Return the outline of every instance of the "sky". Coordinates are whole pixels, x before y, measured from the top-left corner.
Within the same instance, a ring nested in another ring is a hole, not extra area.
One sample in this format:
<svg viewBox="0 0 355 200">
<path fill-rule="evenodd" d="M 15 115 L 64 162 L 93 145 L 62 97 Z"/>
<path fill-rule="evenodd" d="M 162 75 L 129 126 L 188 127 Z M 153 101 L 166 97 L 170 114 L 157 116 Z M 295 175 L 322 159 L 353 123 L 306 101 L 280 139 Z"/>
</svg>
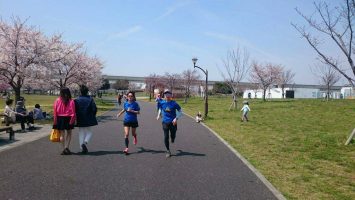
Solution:
<svg viewBox="0 0 355 200">
<path fill-rule="evenodd" d="M 222 59 L 226 57 L 228 51 L 238 47 L 247 49 L 250 55 L 250 59 L 263 63 L 270 63 L 281 64 L 287 69 L 291 69 L 295 74 L 294 82 L 298 84 L 319 84 L 318 79 L 310 72 L 310 66 L 315 65 L 318 61 L 315 53 L 295 29 L 291 26 L 291 22 L 302 25 L 306 23 L 295 10 L 296 7 L 306 14 L 312 14 L 314 11 L 313 0 L 261 0 L 255 1 L 239 0 L 106 0 L 0 0 L 0 17 L 5 21 L 11 22 L 11 16 L 17 16 L 23 19 L 28 19 L 27 23 L 37 27 L 49 36 L 55 34 L 62 33 L 65 40 L 71 43 L 79 43 L 84 42 L 88 54 L 98 56 L 104 63 L 103 73 L 108 75 L 129 76 L 148 76 L 149 74 L 180 73 L 185 70 L 193 68 L 192 57 L 198 57 L 197 65 L 208 70 L 210 80 L 221 81 L 223 69 Z M 328 51 L 335 54 L 336 50 L 328 47 Z M 248 76 L 243 80 L 248 82 Z M 340 84 L 347 83 L 341 80 Z"/>
</svg>

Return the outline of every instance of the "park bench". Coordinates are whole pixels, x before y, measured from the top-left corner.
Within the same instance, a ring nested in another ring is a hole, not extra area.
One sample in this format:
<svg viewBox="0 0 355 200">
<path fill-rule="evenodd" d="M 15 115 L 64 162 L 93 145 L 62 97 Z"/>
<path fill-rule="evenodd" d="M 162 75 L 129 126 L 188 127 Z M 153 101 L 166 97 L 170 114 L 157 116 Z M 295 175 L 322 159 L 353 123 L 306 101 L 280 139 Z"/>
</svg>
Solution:
<svg viewBox="0 0 355 200">
<path fill-rule="evenodd" d="M 15 123 L 11 121 L 13 120 L 8 116 L 4 114 L 0 114 L 0 117 L 3 117 L 3 119 L 2 123 L 6 124 L 7 127 L 8 125 L 9 127 L 10 123 Z"/>
<path fill-rule="evenodd" d="M 3 117 L 4 119 L 4 121 L 2 122 L 4 122 L 6 126 L 4 127 L 0 127 L 0 133 L 3 132 L 9 133 L 9 140 L 14 140 L 15 133 L 12 127 L 13 126 L 9 126 L 11 121 L 11 120 L 8 116 L 4 114 L 0 114 L 0 117 Z"/>
<path fill-rule="evenodd" d="M 4 132 L 9 133 L 9 140 L 14 140 L 15 132 L 13 130 L 12 126 L 8 126 L 4 127 L 0 127 L 0 133 Z"/>
</svg>

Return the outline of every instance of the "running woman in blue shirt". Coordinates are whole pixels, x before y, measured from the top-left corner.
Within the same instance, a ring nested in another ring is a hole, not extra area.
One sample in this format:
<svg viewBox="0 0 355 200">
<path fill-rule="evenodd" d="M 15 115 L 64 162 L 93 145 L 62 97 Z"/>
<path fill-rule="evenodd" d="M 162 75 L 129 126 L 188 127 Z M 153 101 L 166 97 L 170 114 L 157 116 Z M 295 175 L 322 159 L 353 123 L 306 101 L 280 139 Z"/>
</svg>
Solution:
<svg viewBox="0 0 355 200">
<path fill-rule="evenodd" d="M 128 150 L 129 140 L 129 132 L 131 128 L 131 133 L 134 138 L 133 142 L 135 146 L 137 143 L 137 138 L 136 129 L 138 126 L 137 114 L 141 113 L 140 112 L 140 108 L 138 104 L 135 100 L 135 95 L 132 91 L 127 94 L 127 100 L 129 100 L 124 103 L 123 109 L 122 111 L 118 113 L 117 117 L 119 117 L 125 112 L 123 124 L 124 125 L 125 139 L 125 145 L 126 147 L 123 152 L 127 155 L 129 154 Z"/>
<path fill-rule="evenodd" d="M 162 113 L 162 125 L 164 133 L 164 140 L 165 146 L 167 150 L 166 155 L 167 158 L 171 156 L 171 154 L 169 146 L 169 131 L 170 133 L 171 143 L 174 143 L 176 137 L 177 125 L 177 121 L 180 116 L 181 118 L 182 112 L 181 107 L 174 101 L 172 99 L 172 93 L 169 91 L 165 91 L 164 94 L 165 100 L 163 101 L 158 102 L 158 107 L 159 109 L 157 119 L 158 121 L 160 117 L 160 113 Z"/>
</svg>

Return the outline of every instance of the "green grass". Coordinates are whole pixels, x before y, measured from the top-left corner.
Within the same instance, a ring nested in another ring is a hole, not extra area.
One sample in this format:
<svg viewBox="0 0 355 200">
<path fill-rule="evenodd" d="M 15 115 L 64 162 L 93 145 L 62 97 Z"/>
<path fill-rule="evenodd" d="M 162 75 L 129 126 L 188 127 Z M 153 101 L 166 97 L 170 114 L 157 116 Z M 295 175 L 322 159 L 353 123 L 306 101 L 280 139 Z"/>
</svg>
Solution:
<svg viewBox="0 0 355 200">
<path fill-rule="evenodd" d="M 237 105 L 239 109 L 232 111 L 227 111 L 233 99 L 222 97 L 211 97 L 209 101 L 209 116 L 205 123 L 214 130 L 236 149 L 252 164 L 278 189 L 289 199 L 355 199 L 355 142 L 347 146 L 343 145 L 354 127 L 355 114 L 355 100 L 334 100 L 328 102 L 320 100 L 278 100 L 266 102 L 255 100 L 250 101 L 251 112 L 249 114 L 250 122 L 241 122 L 241 104 Z M 198 111 L 204 112 L 204 101 L 200 98 L 191 98 L 186 105 L 182 100 L 178 100 L 184 111 L 194 117 Z"/>
<path fill-rule="evenodd" d="M 35 104 L 40 104 L 42 110 L 52 115 L 53 111 L 53 104 L 57 97 L 59 96 L 39 95 L 30 95 L 22 94 L 26 101 L 25 103 L 27 110 L 33 110 Z M 100 99 L 95 99 L 95 102 L 98 108 L 98 112 L 97 114 L 98 116 L 114 108 L 115 106 L 113 102 L 107 101 Z M 5 99 L 0 99 L 0 112 L 2 113 L 4 109 L 5 105 Z M 51 123 L 52 123 L 52 120 L 44 120 L 42 121 L 36 121 L 36 123 L 44 124 Z M 12 97 L 10 98 L 15 99 L 13 95 Z M 13 107 L 15 104 L 14 102 Z"/>
</svg>

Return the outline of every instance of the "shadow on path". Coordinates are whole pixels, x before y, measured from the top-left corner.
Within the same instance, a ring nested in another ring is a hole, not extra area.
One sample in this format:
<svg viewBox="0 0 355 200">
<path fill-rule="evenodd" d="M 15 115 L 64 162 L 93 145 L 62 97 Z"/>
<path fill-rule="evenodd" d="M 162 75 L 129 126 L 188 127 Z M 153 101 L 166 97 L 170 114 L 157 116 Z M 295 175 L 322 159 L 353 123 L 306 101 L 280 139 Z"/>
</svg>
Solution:
<svg viewBox="0 0 355 200">
<path fill-rule="evenodd" d="M 133 152 L 130 154 L 133 154 L 138 153 L 136 154 L 144 153 L 159 154 L 166 153 L 166 151 L 164 150 L 158 150 L 146 149 L 142 147 L 139 147 L 137 152 Z M 177 150 L 177 153 L 176 154 L 172 154 L 172 156 L 207 156 L 204 154 L 188 152 L 185 152 L 181 150 Z"/>
<path fill-rule="evenodd" d="M 97 121 L 100 123 L 106 123 L 104 122 L 114 121 L 118 119 L 114 116 L 99 116 L 98 118 L 97 116 Z"/>
<path fill-rule="evenodd" d="M 90 152 L 90 151 L 86 154 L 84 154 L 80 152 L 72 152 L 72 155 L 87 156 L 101 156 L 105 155 L 118 154 L 123 154 L 123 152 L 121 151 L 96 151 Z"/>
<path fill-rule="evenodd" d="M 181 150 L 177 150 L 178 153 L 176 154 L 172 154 L 172 156 L 207 156 L 205 154 L 195 153 L 189 152 L 185 152 Z"/>
<path fill-rule="evenodd" d="M 137 152 L 133 152 L 138 154 L 141 153 L 150 153 L 153 154 L 164 153 L 167 151 L 158 150 L 146 149 L 142 147 L 138 147 L 139 150 Z"/>
</svg>

